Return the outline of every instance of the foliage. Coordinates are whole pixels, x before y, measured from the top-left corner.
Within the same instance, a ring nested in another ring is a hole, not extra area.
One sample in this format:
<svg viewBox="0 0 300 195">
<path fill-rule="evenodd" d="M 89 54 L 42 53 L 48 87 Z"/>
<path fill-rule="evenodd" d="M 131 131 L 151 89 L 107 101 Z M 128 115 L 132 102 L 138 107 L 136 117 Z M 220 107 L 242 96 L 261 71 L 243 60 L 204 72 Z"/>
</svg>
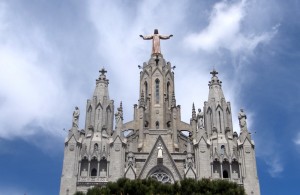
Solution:
<svg viewBox="0 0 300 195">
<path fill-rule="evenodd" d="M 107 195 L 111 194 L 120 195 L 132 195 L 130 194 L 139 195 L 152 195 L 157 194 L 162 195 L 166 194 L 187 195 L 192 195 L 196 194 L 203 195 L 245 195 L 244 188 L 233 182 L 225 180 L 219 180 L 201 179 L 203 180 L 185 179 L 180 181 L 173 184 L 163 184 L 155 180 L 151 179 L 139 180 L 141 179 L 134 180 L 130 180 L 125 178 L 121 178 L 116 182 L 108 182 L 106 186 L 97 186 L 91 189 L 89 189 L 86 195 Z M 80 192 L 76 192 L 75 195 L 84 195 L 84 193 Z"/>
</svg>

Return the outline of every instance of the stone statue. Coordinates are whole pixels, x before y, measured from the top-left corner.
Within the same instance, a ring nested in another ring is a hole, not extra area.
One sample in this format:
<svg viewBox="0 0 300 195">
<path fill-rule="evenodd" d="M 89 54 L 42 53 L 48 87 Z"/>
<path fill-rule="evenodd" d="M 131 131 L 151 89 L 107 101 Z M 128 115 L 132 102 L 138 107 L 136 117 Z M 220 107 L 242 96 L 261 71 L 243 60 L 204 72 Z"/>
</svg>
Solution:
<svg viewBox="0 0 300 195">
<path fill-rule="evenodd" d="M 78 128 L 78 124 L 80 113 L 79 109 L 76 105 L 74 112 L 73 113 L 73 117 L 72 126 Z"/>
<path fill-rule="evenodd" d="M 238 115 L 239 123 L 241 130 L 242 131 L 247 131 L 247 125 L 246 121 L 247 117 L 243 110 L 244 109 L 240 109 L 240 111 Z"/>
<path fill-rule="evenodd" d="M 197 125 L 198 129 L 203 129 L 204 127 L 204 117 L 203 119 L 204 116 L 202 111 L 201 113 L 201 109 L 198 109 L 197 120 Z"/>
<path fill-rule="evenodd" d="M 120 123 L 123 118 L 123 114 L 122 107 L 120 107 L 116 110 L 118 110 L 116 114 L 115 115 L 116 127 L 120 127 Z"/>
<path fill-rule="evenodd" d="M 168 39 L 174 35 L 161 35 L 158 33 L 158 29 L 156 29 L 155 28 L 154 33 L 155 34 L 146 36 L 140 35 L 140 38 L 141 36 L 144 40 L 148 40 L 152 39 L 153 41 L 152 50 L 152 54 L 159 54 L 161 53 L 160 44 L 160 39 L 164 39 L 164 40 Z"/>
<path fill-rule="evenodd" d="M 163 150 L 163 148 L 160 144 L 158 147 L 158 154 L 157 158 L 163 158 L 162 148 Z"/>
</svg>

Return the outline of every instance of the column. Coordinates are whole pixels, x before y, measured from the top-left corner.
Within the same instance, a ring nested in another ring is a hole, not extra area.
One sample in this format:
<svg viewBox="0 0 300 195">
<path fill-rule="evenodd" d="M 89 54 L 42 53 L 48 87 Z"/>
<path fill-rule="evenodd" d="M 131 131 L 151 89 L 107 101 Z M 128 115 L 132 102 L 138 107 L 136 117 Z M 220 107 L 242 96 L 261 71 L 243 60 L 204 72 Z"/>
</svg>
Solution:
<svg viewBox="0 0 300 195">
<path fill-rule="evenodd" d="M 90 160 L 88 160 L 88 178 L 90 178 Z"/>
<path fill-rule="evenodd" d="M 222 162 L 220 162 L 221 174 L 221 179 L 223 179 L 223 171 Z"/>
<path fill-rule="evenodd" d="M 230 164 L 230 180 L 232 180 L 232 163 L 230 162 L 229 166 Z"/>
<path fill-rule="evenodd" d="M 213 162 L 211 162 L 211 178 L 213 178 Z"/>
<path fill-rule="evenodd" d="M 78 166 L 79 171 L 78 174 L 78 178 L 80 178 L 81 174 L 81 159 L 79 162 L 79 168 Z"/>
<path fill-rule="evenodd" d="M 100 171 L 99 168 L 99 163 L 100 163 L 98 159 L 97 164 L 97 178 L 99 178 Z"/>
</svg>

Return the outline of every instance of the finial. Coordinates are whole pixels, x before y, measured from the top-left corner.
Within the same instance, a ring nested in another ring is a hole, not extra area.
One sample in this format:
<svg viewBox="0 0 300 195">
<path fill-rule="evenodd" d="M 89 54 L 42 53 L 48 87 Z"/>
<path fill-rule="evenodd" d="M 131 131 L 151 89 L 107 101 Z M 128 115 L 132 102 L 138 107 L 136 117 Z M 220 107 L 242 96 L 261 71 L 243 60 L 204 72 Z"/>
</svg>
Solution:
<svg viewBox="0 0 300 195">
<path fill-rule="evenodd" d="M 209 73 L 213 75 L 213 77 L 217 75 L 218 73 L 215 69 L 214 67 L 212 72 Z"/>
<path fill-rule="evenodd" d="M 193 101 L 192 110 L 192 118 L 195 119 L 196 118 L 196 114 L 194 102 Z"/>
<path fill-rule="evenodd" d="M 122 100 L 120 103 L 120 108 L 122 111 Z"/>
<path fill-rule="evenodd" d="M 108 72 L 104 69 L 104 66 L 99 72 L 102 74 L 100 75 L 106 75 L 104 74 Z"/>
<path fill-rule="evenodd" d="M 100 74 L 98 79 L 96 80 L 97 82 L 102 81 L 107 81 L 108 83 L 108 80 L 106 78 L 105 72 L 106 74 L 107 72 L 104 68 L 104 67 L 100 70 L 99 71 Z"/>
</svg>

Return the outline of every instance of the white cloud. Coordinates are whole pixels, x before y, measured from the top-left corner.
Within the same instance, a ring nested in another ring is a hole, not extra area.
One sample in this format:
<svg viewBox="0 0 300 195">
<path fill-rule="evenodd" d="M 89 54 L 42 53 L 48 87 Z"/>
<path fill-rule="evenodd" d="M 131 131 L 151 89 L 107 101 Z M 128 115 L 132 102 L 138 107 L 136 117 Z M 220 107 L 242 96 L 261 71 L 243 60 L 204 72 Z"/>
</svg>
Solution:
<svg viewBox="0 0 300 195">
<path fill-rule="evenodd" d="M 269 166 L 268 170 L 269 174 L 273 177 L 279 177 L 281 173 L 284 169 L 281 161 L 278 155 L 274 154 L 271 156 L 266 160 L 265 161 L 268 166 Z"/>
<path fill-rule="evenodd" d="M 296 139 L 294 139 L 294 143 L 297 145 L 300 145 L 300 133 L 298 133 L 296 137 Z"/>
<path fill-rule="evenodd" d="M 216 52 L 218 49 L 223 48 L 230 50 L 234 54 L 242 51 L 246 52 L 250 52 L 254 50 L 260 43 L 264 43 L 269 41 L 277 32 L 277 28 L 273 28 L 270 32 L 266 32 L 252 33 L 243 32 L 242 28 L 243 22 L 247 13 L 247 0 L 242 0 L 235 3 L 231 3 L 228 1 L 222 1 L 215 4 L 209 18 L 209 23 L 206 28 L 197 33 L 193 33 L 187 36 L 185 40 L 186 48 L 191 48 L 195 50 L 202 50 L 208 52 Z"/>
<path fill-rule="evenodd" d="M 64 102 L 64 97 L 67 97 L 66 90 L 62 84 L 63 82 L 59 62 L 61 56 L 55 51 L 55 47 L 51 44 L 43 29 L 37 25 L 24 22 L 21 26 L 18 18 L 12 17 L 9 7 L 2 2 L 0 5 L 0 35 L 0 95 L 0 137 L 11 139 L 16 136 L 20 136 L 24 137 L 35 134 L 40 131 L 55 135 L 58 131 L 63 123 L 60 119 L 66 118 L 65 113 L 66 108 Z"/>
</svg>

